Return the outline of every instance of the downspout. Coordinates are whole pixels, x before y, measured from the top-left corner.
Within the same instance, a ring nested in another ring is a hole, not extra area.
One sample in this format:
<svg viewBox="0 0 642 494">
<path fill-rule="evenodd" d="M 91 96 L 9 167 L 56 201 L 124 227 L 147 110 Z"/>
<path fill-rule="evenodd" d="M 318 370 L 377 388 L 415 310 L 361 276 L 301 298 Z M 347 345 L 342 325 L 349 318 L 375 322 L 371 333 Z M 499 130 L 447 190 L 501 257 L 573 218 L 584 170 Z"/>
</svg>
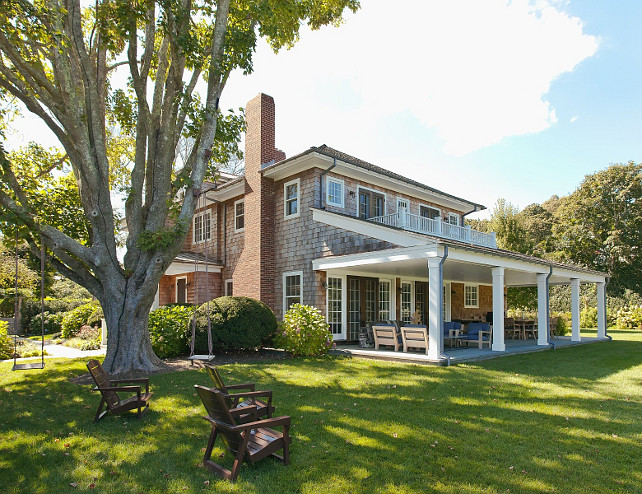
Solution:
<svg viewBox="0 0 642 494">
<path fill-rule="evenodd" d="M 319 195 L 320 203 L 319 201 L 320 207 L 321 209 L 325 210 L 325 205 L 323 185 L 323 179 L 326 174 L 334 168 L 336 167 L 337 162 L 336 158 L 337 157 L 333 158 L 333 163 L 330 167 L 325 170 L 321 172 L 319 179 L 320 187 Z"/>
<path fill-rule="evenodd" d="M 448 256 L 448 246 L 444 244 L 444 254 L 440 261 L 439 267 L 440 277 L 439 304 L 439 329 L 441 334 L 440 338 L 441 342 L 440 352 L 444 355 L 443 350 L 443 335 L 444 331 L 443 327 L 444 323 L 443 312 L 443 304 L 444 306 L 443 294 L 444 290 L 443 289 L 444 284 L 443 273 L 443 266 L 445 261 Z M 450 356 L 446 355 L 447 359 L 447 366 L 450 366 Z"/>
<path fill-rule="evenodd" d="M 610 281 L 610 277 L 606 277 L 604 293 L 604 301 L 605 315 L 604 313 L 605 321 L 605 325 L 608 326 L 608 322 L 607 313 L 608 312 L 607 305 L 607 288 Z M 612 341 L 612 337 L 606 333 L 606 327 L 605 329 L 605 337 L 609 340 L 607 341 Z"/>
<path fill-rule="evenodd" d="M 550 297 L 549 292 L 550 290 L 549 281 L 552 275 L 553 267 L 549 265 L 549 273 L 547 276 L 545 281 L 546 285 L 546 320 L 549 327 L 550 325 Z M 548 344 L 552 347 L 553 351 L 556 347 L 554 343 L 551 339 L 550 332 L 547 327 L 547 336 Z"/>
<path fill-rule="evenodd" d="M 478 211 L 480 211 L 483 209 L 478 209 L 476 203 L 473 210 L 468 212 L 469 213 L 463 213 L 461 214 L 462 220 L 462 227 L 465 220 L 465 217 L 470 214 L 474 213 Z"/>
</svg>

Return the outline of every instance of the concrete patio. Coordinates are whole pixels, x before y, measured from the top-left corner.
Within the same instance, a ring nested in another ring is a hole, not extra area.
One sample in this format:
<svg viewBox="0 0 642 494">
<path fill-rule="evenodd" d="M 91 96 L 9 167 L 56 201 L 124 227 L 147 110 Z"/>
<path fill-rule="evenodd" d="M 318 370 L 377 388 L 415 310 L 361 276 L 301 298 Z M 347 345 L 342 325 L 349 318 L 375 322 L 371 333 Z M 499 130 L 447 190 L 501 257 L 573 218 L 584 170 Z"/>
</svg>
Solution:
<svg viewBox="0 0 642 494">
<path fill-rule="evenodd" d="M 444 347 L 443 358 L 437 359 L 430 359 L 425 353 L 417 351 L 410 351 L 406 352 L 400 351 L 396 352 L 389 347 L 382 347 L 378 350 L 371 348 L 362 348 L 357 345 L 339 345 L 331 353 L 335 355 L 349 355 L 355 357 L 394 361 L 443 366 L 454 365 L 466 362 L 478 361 L 519 354 L 551 350 L 552 349 L 610 341 L 610 338 L 582 337 L 581 341 L 572 341 L 570 336 L 555 337 L 548 346 L 537 346 L 537 340 L 513 340 L 509 339 L 505 341 L 506 350 L 502 352 L 493 351 L 486 347 L 480 349 L 476 347 L 460 347 L 454 348 Z"/>
</svg>

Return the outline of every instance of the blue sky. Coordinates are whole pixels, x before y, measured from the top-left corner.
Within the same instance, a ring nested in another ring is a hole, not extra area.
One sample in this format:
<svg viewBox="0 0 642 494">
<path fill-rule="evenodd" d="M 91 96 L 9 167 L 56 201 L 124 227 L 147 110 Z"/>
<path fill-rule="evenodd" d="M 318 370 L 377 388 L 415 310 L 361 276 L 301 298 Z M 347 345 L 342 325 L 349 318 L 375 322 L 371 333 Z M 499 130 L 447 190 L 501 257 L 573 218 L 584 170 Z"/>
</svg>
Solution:
<svg viewBox="0 0 642 494">
<path fill-rule="evenodd" d="M 240 107 L 261 91 L 275 97 L 277 118 L 277 145 L 290 156 L 322 143 L 445 191 L 491 207 L 500 196 L 521 208 L 533 202 L 541 203 L 553 194 L 564 195 L 573 191 L 585 176 L 617 162 L 642 161 L 642 35 L 642 3 L 638 0 L 482 0 L 406 0 L 392 3 L 382 0 L 362 0 L 362 8 L 338 28 L 327 27 L 313 33 L 303 29 L 298 45 L 275 56 L 263 42 L 256 52 L 253 75 L 232 74 L 221 100 L 222 108 Z M 9 148 L 34 140 L 48 144 L 50 140 L 31 117 L 21 121 L 19 134 L 9 137 Z"/>
<path fill-rule="evenodd" d="M 250 76 L 233 75 L 220 103 L 224 108 L 241 106 L 260 91 L 275 97 L 277 117 L 277 145 L 289 156 L 323 143 L 440 189 L 492 207 L 499 196 L 522 208 L 533 202 L 541 203 L 553 194 L 564 195 L 573 191 L 585 176 L 616 162 L 641 161 L 642 143 L 642 38 L 638 32 L 642 19 L 642 3 L 637 0 L 593 1 L 413 0 L 391 4 L 382 0 L 363 0 L 361 11 L 347 17 L 344 26 L 303 33 L 296 47 L 275 56 L 262 44 L 255 57 L 255 73 Z"/>
</svg>

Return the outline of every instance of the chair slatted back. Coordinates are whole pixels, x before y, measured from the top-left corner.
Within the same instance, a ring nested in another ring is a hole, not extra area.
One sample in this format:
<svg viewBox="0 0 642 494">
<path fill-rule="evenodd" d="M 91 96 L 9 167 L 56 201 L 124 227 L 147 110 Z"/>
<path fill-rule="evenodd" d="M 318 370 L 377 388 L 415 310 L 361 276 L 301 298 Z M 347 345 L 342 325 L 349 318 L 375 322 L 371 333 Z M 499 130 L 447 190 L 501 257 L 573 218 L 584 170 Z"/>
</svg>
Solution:
<svg viewBox="0 0 642 494">
<path fill-rule="evenodd" d="M 105 388 L 111 387 L 111 384 L 109 376 L 102 367 L 101 363 L 97 360 L 90 360 L 87 365 L 89 371 L 97 387 L 100 391 L 109 408 L 113 407 L 119 403 L 120 399 L 118 395 L 115 391 L 106 389 Z"/>
<path fill-rule="evenodd" d="M 217 368 L 206 364 L 204 366 L 209 375 L 214 383 L 215 387 L 223 393 L 229 394 L 229 392 L 223 381 L 221 376 Z"/>
<path fill-rule="evenodd" d="M 230 412 L 230 409 L 226 402 L 225 398 L 219 390 L 198 385 L 194 385 L 203 404 L 207 411 L 209 417 L 216 420 L 233 426 L 238 424 Z M 236 454 L 242 442 L 242 438 L 240 433 L 218 428 L 217 431 L 227 449 Z"/>
</svg>

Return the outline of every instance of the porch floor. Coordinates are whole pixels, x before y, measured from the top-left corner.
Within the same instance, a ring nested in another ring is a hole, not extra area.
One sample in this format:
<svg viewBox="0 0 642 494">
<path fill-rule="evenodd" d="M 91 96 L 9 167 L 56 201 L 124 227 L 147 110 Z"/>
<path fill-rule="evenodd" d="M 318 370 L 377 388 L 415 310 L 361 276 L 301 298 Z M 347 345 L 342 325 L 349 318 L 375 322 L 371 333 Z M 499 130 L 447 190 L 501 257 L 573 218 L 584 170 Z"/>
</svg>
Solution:
<svg viewBox="0 0 642 494">
<path fill-rule="evenodd" d="M 384 347 L 377 350 L 373 348 L 362 348 L 357 345 L 339 345 L 331 353 L 337 355 L 350 355 L 355 357 L 415 363 L 427 365 L 455 365 L 460 363 L 484 360 L 518 354 L 550 350 L 553 346 L 538 346 L 536 340 L 516 340 L 506 339 L 505 344 L 506 350 L 502 352 L 495 352 L 486 347 L 480 349 L 476 347 L 460 347 L 456 348 L 444 347 L 443 358 L 437 360 L 428 358 L 425 353 L 417 351 L 404 352 L 400 350 L 396 352 L 390 347 Z M 609 341 L 609 338 L 583 337 L 580 342 L 572 342 L 569 335 L 553 338 L 553 345 L 557 348 L 594 343 L 602 341 Z"/>
</svg>

